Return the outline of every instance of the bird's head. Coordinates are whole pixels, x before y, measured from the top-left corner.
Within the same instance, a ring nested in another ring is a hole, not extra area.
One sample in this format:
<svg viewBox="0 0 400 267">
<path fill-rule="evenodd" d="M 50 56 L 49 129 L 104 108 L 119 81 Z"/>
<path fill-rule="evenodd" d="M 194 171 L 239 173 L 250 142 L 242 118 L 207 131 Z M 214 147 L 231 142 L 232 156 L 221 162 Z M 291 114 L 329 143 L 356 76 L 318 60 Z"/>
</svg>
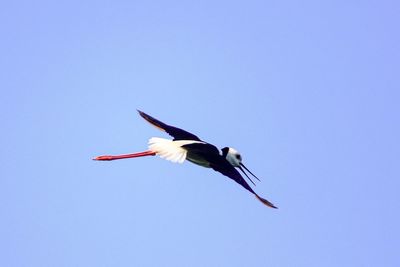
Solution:
<svg viewBox="0 0 400 267">
<path fill-rule="evenodd" d="M 224 147 L 222 150 L 222 156 L 226 158 L 226 159 L 232 166 L 236 167 L 240 167 L 241 165 L 242 158 L 239 152 L 233 148 L 228 147 Z"/>
<path fill-rule="evenodd" d="M 242 163 L 242 158 L 239 152 L 233 148 L 228 147 L 224 147 L 222 150 L 222 156 L 234 167 L 236 167 L 242 171 L 250 181 L 254 184 L 254 183 L 251 179 L 246 173 L 243 169 L 243 168 L 247 171 L 258 180 L 260 180 Z"/>
</svg>

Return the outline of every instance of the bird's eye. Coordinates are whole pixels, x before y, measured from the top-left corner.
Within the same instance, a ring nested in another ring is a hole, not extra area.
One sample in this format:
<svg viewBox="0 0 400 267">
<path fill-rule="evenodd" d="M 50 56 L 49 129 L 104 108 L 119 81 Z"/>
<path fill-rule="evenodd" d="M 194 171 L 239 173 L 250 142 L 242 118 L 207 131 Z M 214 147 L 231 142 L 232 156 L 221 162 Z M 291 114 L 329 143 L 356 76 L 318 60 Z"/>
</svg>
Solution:
<svg viewBox="0 0 400 267">
<path fill-rule="evenodd" d="M 239 160 L 241 160 L 241 156 L 238 154 L 237 153 L 236 158 Z"/>
</svg>

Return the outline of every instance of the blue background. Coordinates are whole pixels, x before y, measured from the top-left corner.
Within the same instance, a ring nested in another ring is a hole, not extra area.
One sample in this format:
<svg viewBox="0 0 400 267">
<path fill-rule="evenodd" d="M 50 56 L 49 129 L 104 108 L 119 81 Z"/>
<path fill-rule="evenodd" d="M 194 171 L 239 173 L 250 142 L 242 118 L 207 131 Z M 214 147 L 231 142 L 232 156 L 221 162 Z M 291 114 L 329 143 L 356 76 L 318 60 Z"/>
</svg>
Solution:
<svg viewBox="0 0 400 267">
<path fill-rule="evenodd" d="M 400 266 L 399 131 L 400 100 L 399 3 L 395 1 L 252 1 L 4 1 L 0 10 L 1 57 L 0 64 L 0 115 L 2 128 L 0 134 L 0 266 L 348 266 Z M 96 155 L 126 153 L 147 150 L 147 139 L 153 136 L 167 137 L 138 116 L 135 109 L 140 109 L 168 123 L 187 129 L 219 147 L 232 146 L 240 151 L 247 166 L 263 180 L 254 190 L 278 206 L 278 210 L 268 209 L 237 184 L 215 172 L 189 163 L 175 164 L 153 157 L 110 162 L 95 162 L 90 159 Z"/>
</svg>

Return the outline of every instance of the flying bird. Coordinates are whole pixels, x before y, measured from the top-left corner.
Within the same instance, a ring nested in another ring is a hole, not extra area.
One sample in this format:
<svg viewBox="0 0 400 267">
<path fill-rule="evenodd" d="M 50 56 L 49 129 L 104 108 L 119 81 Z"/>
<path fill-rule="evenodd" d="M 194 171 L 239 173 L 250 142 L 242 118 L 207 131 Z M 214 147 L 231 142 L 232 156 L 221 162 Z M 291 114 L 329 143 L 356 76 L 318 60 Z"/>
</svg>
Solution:
<svg viewBox="0 0 400 267">
<path fill-rule="evenodd" d="M 122 159 L 157 155 L 169 161 L 177 163 L 182 163 L 186 160 L 201 166 L 212 169 L 230 178 L 239 184 L 251 193 L 264 204 L 272 208 L 278 208 L 267 200 L 259 196 L 249 185 L 237 169 L 238 169 L 255 185 L 253 180 L 246 174 L 245 170 L 249 172 L 253 177 L 259 180 L 242 162 L 242 158 L 238 151 L 230 147 L 225 147 L 220 150 L 215 146 L 204 141 L 195 135 L 182 129 L 166 124 L 143 112 L 138 110 L 141 117 L 157 128 L 173 137 L 173 140 L 155 137 L 150 138 L 148 144 L 150 148 L 146 151 L 132 154 L 114 155 L 105 155 L 96 157 L 92 160 L 107 161 Z"/>
</svg>

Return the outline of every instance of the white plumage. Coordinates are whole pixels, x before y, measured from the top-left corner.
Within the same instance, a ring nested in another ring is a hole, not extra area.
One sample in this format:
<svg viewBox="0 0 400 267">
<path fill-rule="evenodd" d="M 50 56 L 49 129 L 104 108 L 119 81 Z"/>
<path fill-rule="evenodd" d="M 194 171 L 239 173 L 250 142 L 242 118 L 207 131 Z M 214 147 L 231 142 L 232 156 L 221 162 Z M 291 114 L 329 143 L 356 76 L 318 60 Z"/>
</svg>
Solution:
<svg viewBox="0 0 400 267">
<path fill-rule="evenodd" d="M 175 141 L 167 139 L 155 137 L 150 138 L 148 143 L 149 149 L 155 153 L 162 158 L 175 163 L 183 163 L 186 158 L 187 154 L 187 150 L 181 147 L 188 144 L 199 143 L 203 143 L 205 142 L 190 140 L 179 140 Z"/>
</svg>

